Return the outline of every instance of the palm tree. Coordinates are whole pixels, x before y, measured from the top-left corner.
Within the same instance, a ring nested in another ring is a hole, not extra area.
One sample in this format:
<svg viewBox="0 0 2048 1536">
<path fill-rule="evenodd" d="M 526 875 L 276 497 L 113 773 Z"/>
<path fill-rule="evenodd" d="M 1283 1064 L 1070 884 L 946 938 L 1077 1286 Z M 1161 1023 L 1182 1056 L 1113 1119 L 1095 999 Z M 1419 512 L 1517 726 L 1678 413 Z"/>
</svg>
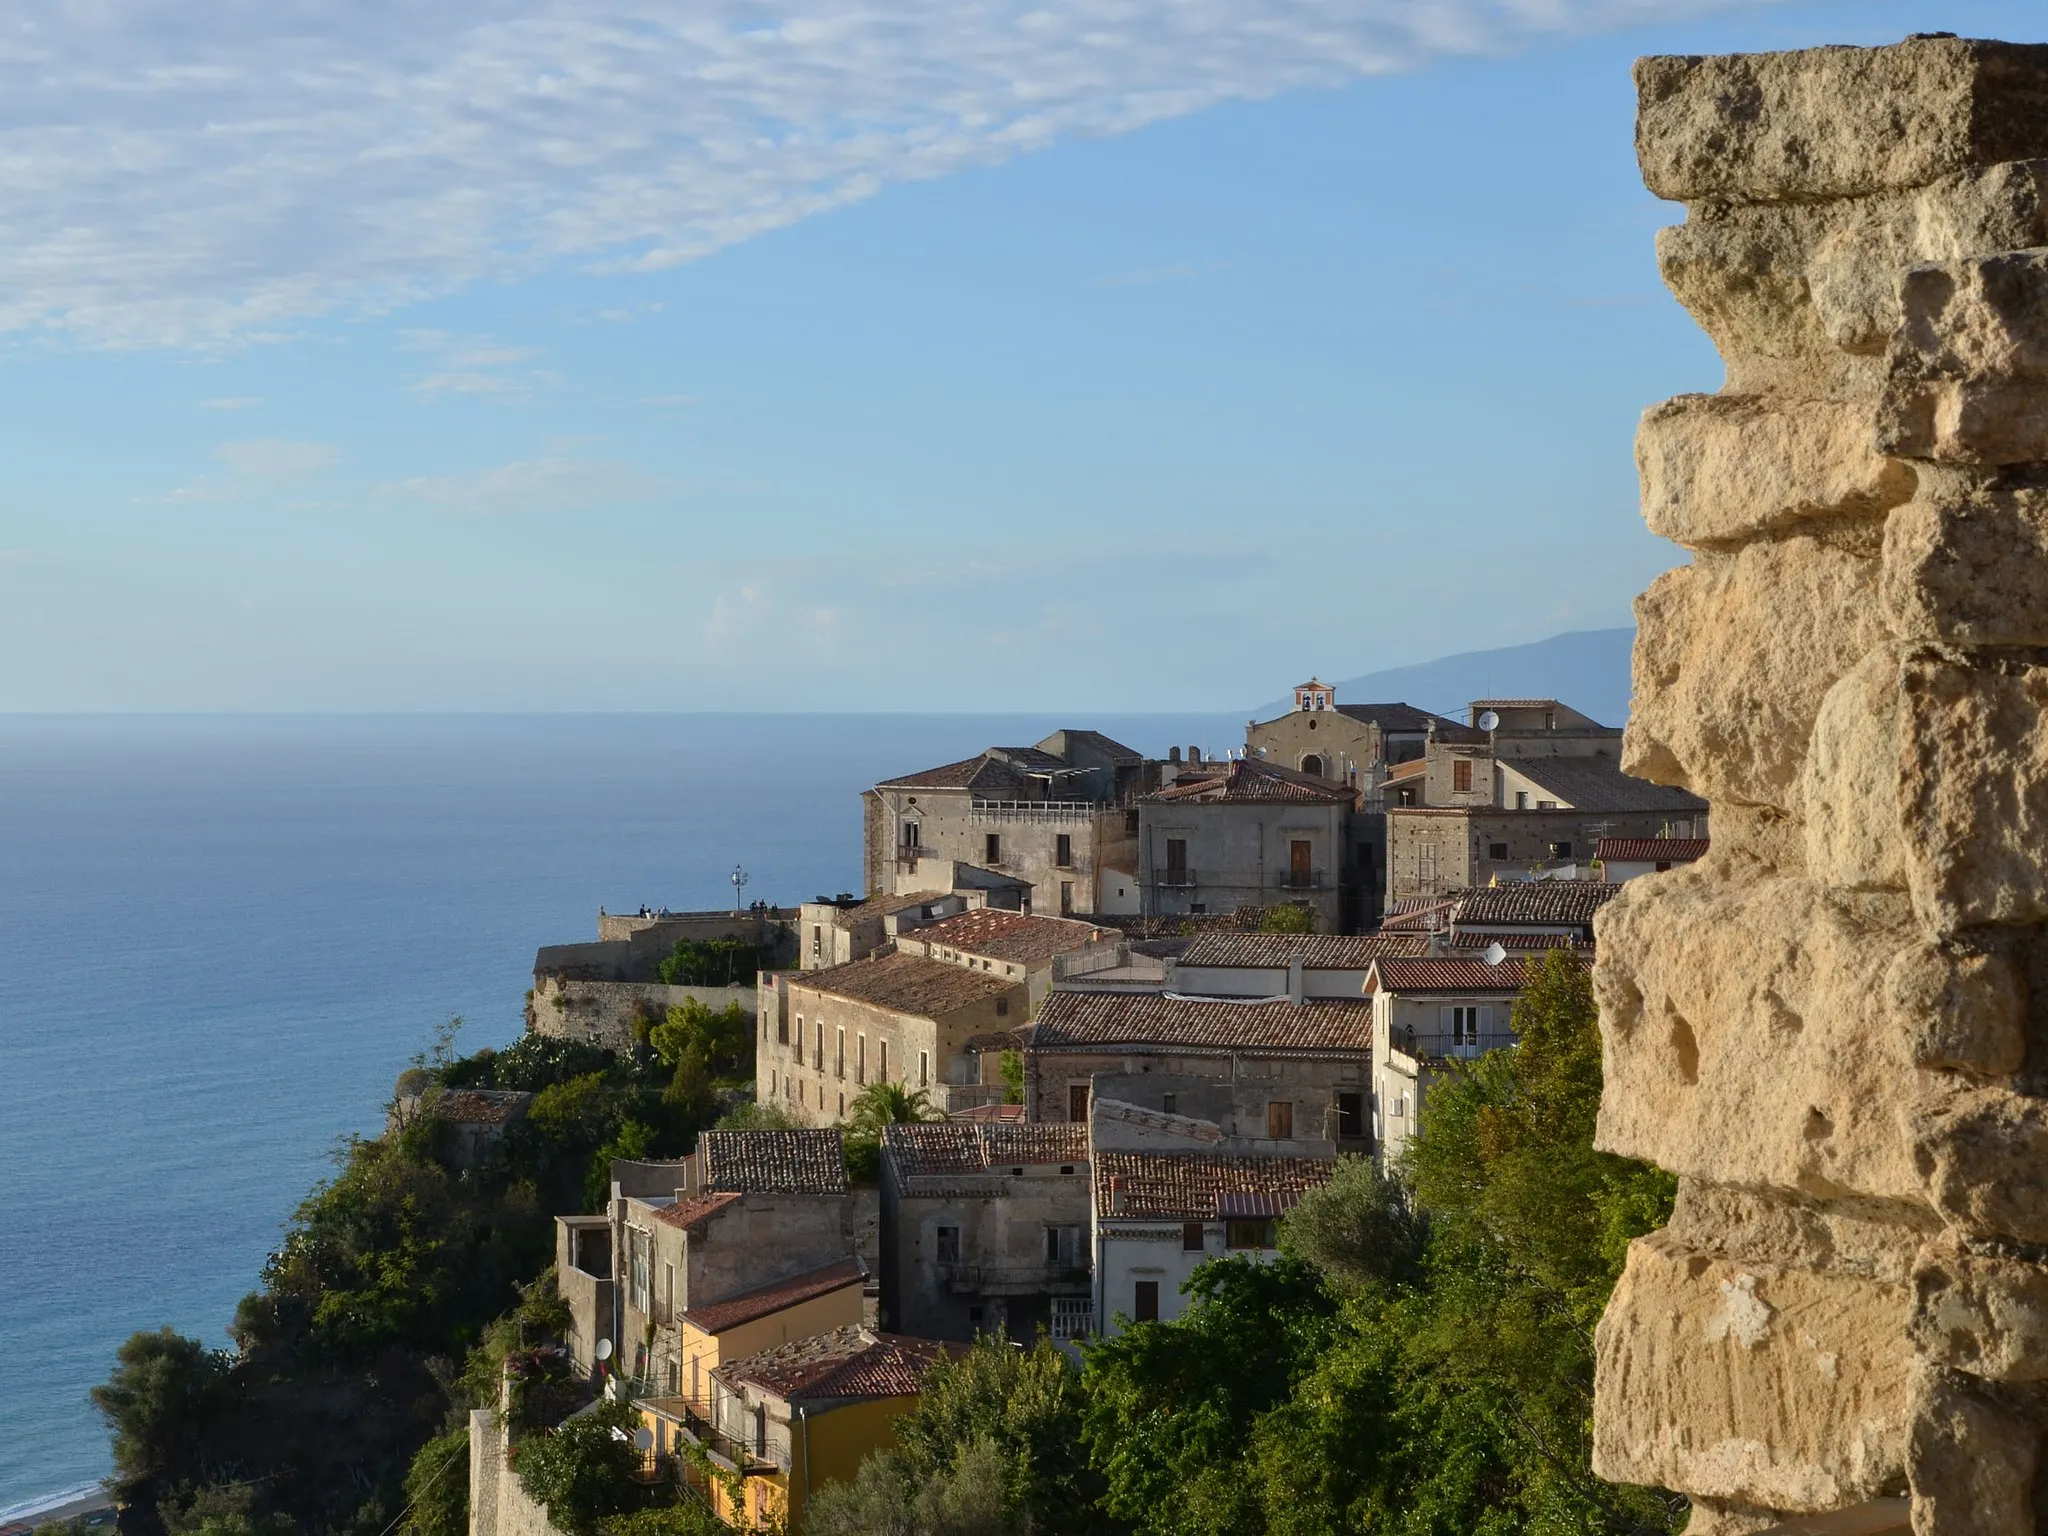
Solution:
<svg viewBox="0 0 2048 1536">
<path fill-rule="evenodd" d="M 843 1145 L 849 1176 L 855 1183 L 872 1184 L 879 1176 L 879 1148 L 884 1126 L 944 1120 L 944 1112 L 932 1104 L 928 1089 L 911 1090 L 899 1082 L 882 1081 L 869 1085 L 854 1099 L 844 1126 Z"/>
</svg>

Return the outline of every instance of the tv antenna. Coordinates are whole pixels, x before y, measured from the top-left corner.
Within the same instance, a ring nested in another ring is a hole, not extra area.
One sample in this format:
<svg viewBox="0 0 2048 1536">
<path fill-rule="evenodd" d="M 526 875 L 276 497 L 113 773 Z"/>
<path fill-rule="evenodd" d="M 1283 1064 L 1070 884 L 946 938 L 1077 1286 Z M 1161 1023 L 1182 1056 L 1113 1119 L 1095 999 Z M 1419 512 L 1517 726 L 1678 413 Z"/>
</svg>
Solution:
<svg viewBox="0 0 2048 1536">
<path fill-rule="evenodd" d="M 735 896 L 734 915 L 740 915 L 740 892 L 750 881 L 749 874 L 737 863 L 728 879 L 734 888 Z"/>
</svg>

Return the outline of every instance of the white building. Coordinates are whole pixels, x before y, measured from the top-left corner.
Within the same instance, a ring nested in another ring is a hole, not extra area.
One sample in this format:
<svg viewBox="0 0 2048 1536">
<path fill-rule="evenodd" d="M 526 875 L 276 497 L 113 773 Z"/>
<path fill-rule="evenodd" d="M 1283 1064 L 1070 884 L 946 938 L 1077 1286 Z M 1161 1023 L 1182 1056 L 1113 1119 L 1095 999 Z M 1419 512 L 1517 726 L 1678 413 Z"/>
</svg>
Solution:
<svg viewBox="0 0 2048 1536">
<path fill-rule="evenodd" d="M 1492 1049 L 1515 1044 L 1510 1012 L 1523 984 L 1524 960 L 1512 956 L 1495 965 L 1479 958 L 1385 957 L 1374 961 L 1364 987 L 1374 1006 L 1373 1110 L 1375 1144 L 1384 1163 L 1397 1159 L 1415 1130 L 1431 1086 L 1449 1062 L 1474 1059 Z"/>
</svg>

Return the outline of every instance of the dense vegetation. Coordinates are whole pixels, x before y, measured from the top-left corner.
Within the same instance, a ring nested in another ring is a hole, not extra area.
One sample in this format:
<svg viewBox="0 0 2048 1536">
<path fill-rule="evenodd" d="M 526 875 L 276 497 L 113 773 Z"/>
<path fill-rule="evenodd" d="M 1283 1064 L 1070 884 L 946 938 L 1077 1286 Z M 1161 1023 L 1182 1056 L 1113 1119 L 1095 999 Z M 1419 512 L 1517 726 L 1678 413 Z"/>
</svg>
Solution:
<svg viewBox="0 0 2048 1536">
<path fill-rule="evenodd" d="M 535 1094 L 527 1117 L 511 1128 L 500 1155 L 469 1169 L 452 1159 L 447 1126 L 430 1112 L 396 1115 L 386 1136 L 346 1144 L 334 1175 L 307 1197 L 230 1326 L 233 1352 L 214 1351 L 168 1330 L 133 1335 L 94 1400 L 110 1424 L 124 1529 L 149 1535 L 280 1536 L 291 1531 L 379 1536 L 403 1511 L 414 1536 L 458 1536 L 466 1521 L 466 1410 L 496 1404 L 504 1361 L 563 1326 L 550 1276 L 554 1214 L 600 1206 L 611 1158 L 683 1155 L 723 1103 L 713 1066 L 752 1068 L 728 1049 L 726 1019 L 671 1010 L 646 1048 L 622 1056 L 579 1043 L 530 1035 L 508 1050 L 454 1057 L 448 1035 L 413 1067 L 403 1089 L 427 1097 L 454 1087 L 518 1089 Z"/>
<path fill-rule="evenodd" d="M 1522 1046 L 1490 1055 L 1433 1090 L 1423 1131 L 1393 1177 L 1353 1160 L 1284 1221 L 1280 1263 L 1214 1259 L 1198 1270 L 1182 1320 L 1128 1327 L 1071 1370 L 1048 1343 L 1031 1352 L 985 1343 L 960 1365 L 941 1368 L 896 1451 L 870 1459 L 855 1483 L 827 1491 L 815 1501 L 808 1536 L 967 1536 L 972 1533 L 1128 1532 L 1135 1536 L 1472 1536 L 1662 1536 L 1682 1520 L 1682 1500 L 1602 1483 L 1590 1473 L 1592 1331 L 1630 1239 L 1667 1215 L 1672 1182 L 1662 1173 L 1591 1149 L 1600 1086 L 1598 1041 L 1586 975 L 1563 954 L 1540 962 L 1515 1015 Z"/>
</svg>

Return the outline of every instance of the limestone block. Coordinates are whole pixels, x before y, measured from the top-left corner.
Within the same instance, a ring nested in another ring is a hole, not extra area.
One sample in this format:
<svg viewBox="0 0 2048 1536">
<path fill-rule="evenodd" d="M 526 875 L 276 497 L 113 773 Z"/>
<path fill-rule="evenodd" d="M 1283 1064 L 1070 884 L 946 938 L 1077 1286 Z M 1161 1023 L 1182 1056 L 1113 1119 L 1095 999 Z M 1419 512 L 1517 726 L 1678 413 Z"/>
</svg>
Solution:
<svg viewBox="0 0 2048 1536">
<path fill-rule="evenodd" d="M 1881 590 L 1886 623 L 1900 638 L 1965 646 L 2048 646 L 2048 487 L 2008 485 L 1913 501 L 1894 510 L 1886 523 Z"/>
<path fill-rule="evenodd" d="M 1908 464 L 1878 455 L 1872 447 L 1872 415 L 1866 406 L 1826 401 L 1781 402 L 1724 394 L 1678 396 L 1646 412 L 1635 442 L 1645 519 L 1653 533 L 1695 547 L 1731 542 L 1823 518 L 1876 516 L 1910 498 L 1917 479 Z"/>
<path fill-rule="evenodd" d="M 1681 1177 L 1667 1235 L 1682 1246 L 1741 1261 L 1851 1274 L 1898 1283 L 1906 1283 L 1923 1248 L 1942 1230 L 1932 1212 L 1919 1207 L 1868 1202 L 1820 1201 L 1790 1191 L 1743 1188 Z"/>
<path fill-rule="evenodd" d="M 1877 609 L 1878 559 L 1872 554 L 1804 534 L 1751 544 L 1732 554 L 1701 554 L 1692 565 L 1664 574 L 1636 602 L 1638 628 L 1633 661 L 1633 709 L 1624 740 L 1622 768 L 1650 781 L 1686 787 L 1711 799 L 1768 805 L 1798 815 L 1798 782 L 1808 740 L 1827 690 L 1886 637 Z"/>
<path fill-rule="evenodd" d="M 1916 911 L 1929 926 L 1944 934 L 1974 925 L 2038 923 L 2048 919 L 2048 778 L 2048 667 L 1967 667 L 1939 658 L 1909 661 L 1902 668 L 1900 780 L 1898 804 L 1908 881 Z"/>
<path fill-rule="evenodd" d="M 1741 1502 L 1718 1500 L 1695 1496 L 1690 1501 L 1691 1508 L 1682 1536 L 1751 1536 L 1774 1529 L 1783 1523 L 1784 1514 Z"/>
<path fill-rule="evenodd" d="M 1926 1199 L 1907 1131 L 1908 1093 L 1916 1080 L 1907 1034 L 1884 1007 L 1884 980 L 1897 954 L 1916 939 L 1904 898 L 1833 898 L 1802 877 L 1767 876 L 1738 884 L 1706 863 L 1626 886 L 1597 919 L 1598 958 L 1593 977 L 1602 1031 L 1605 1084 L 1595 1143 L 1606 1151 L 1646 1159 L 1678 1174 L 1714 1183 L 1799 1191 L 1823 1199 L 1849 1195 L 1919 1204 Z"/>
<path fill-rule="evenodd" d="M 1887 970 L 1884 983 L 1886 1008 L 1906 1034 L 1909 1053 L 1919 1067 L 1990 1077 L 2017 1073 L 2024 1064 L 2027 1055 L 2028 985 L 2023 971 L 2008 954 L 1995 950 L 1969 949 L 1955 943 L 1922 940 L 1901 951 Z"/>
<path fill-rule="evenodd" d="M 1803 768 L 1799 796 L 1804 822 L 1806 870 L 1817 882 L 1839 889 L 1904 890 L 1908 884 L 1898 812 L 1902 654 L 1896 646 L 1880 645 L 1830 688 L 1821 705 Z"/>
<path fill-rule="evenodd" d="M 1901 322 L 1892 339 L 1887 380 L 1878 410 L 1877 445 L 1887 454 L 1966 466 L 1994 466 L 2048 461 L 2048 249 L 2002 251 L 1913 268 L 1900 279 Z"/>
<path fill-rule="evenodd" d="M 2010 1383 L 2048 1380 L 2048 1267 L 2013 1257 L 1965 1252 L 1953 1241 L 1930 1244 L 1918 1258 L 1912 1277 L 1913 1299 L 1908 1329 L 1921 1356 L 1941 1366 L 1991 1380 Z"/>
<path fill-rule="evenodd" d="M 1634 66 L 1639 102 L 1635 140 L 1645 182 L 1656 195 L 1669 199 L 1812 200 L 1921 185 L 1960 168 L 2048 155 L 2048 47 L 1927 37 L 1882 48 L 1819 48 L 1767 54 L 1642 58 Z"/>
<path fill-rule="evenodd" d="M 1947 1372 L 1928 1371 L 1915 1384 L 1908 1461 L 1913 1502 L 1912 1519 L 1915 1536 L 2036 1536 L 2033 1487 L 2039 1452 L 2038 1433 L 2022 1419 Z"/>
<path fill-rule="evenodd" d="M 1609 1480 L 1658 1485 L 1701 1496 L 1797 1512 L 1838 1508 L 1877 1496 L 1901 1479 L 1910 1409 L 1908 1352 L 1899 1346 L 1909 1304 L 1906 1286 L 1860 1277 L 1730 1261 L 1681 1246 L 1661 1233 L 1632 1243 L 1621 1279 L 1596 1334 L 1595 1473 Z"/>
<path fill-rule="evenodd" d="M 1995 1087 L 1980 1087 L 1928 1104 L 1912 1116 L 1909 1125 L 1930 1202 L 1945 1220 L 1965 1233 L 2035 1243 L 2048 1242 L 2048 1103 Z"/>
</svg>

